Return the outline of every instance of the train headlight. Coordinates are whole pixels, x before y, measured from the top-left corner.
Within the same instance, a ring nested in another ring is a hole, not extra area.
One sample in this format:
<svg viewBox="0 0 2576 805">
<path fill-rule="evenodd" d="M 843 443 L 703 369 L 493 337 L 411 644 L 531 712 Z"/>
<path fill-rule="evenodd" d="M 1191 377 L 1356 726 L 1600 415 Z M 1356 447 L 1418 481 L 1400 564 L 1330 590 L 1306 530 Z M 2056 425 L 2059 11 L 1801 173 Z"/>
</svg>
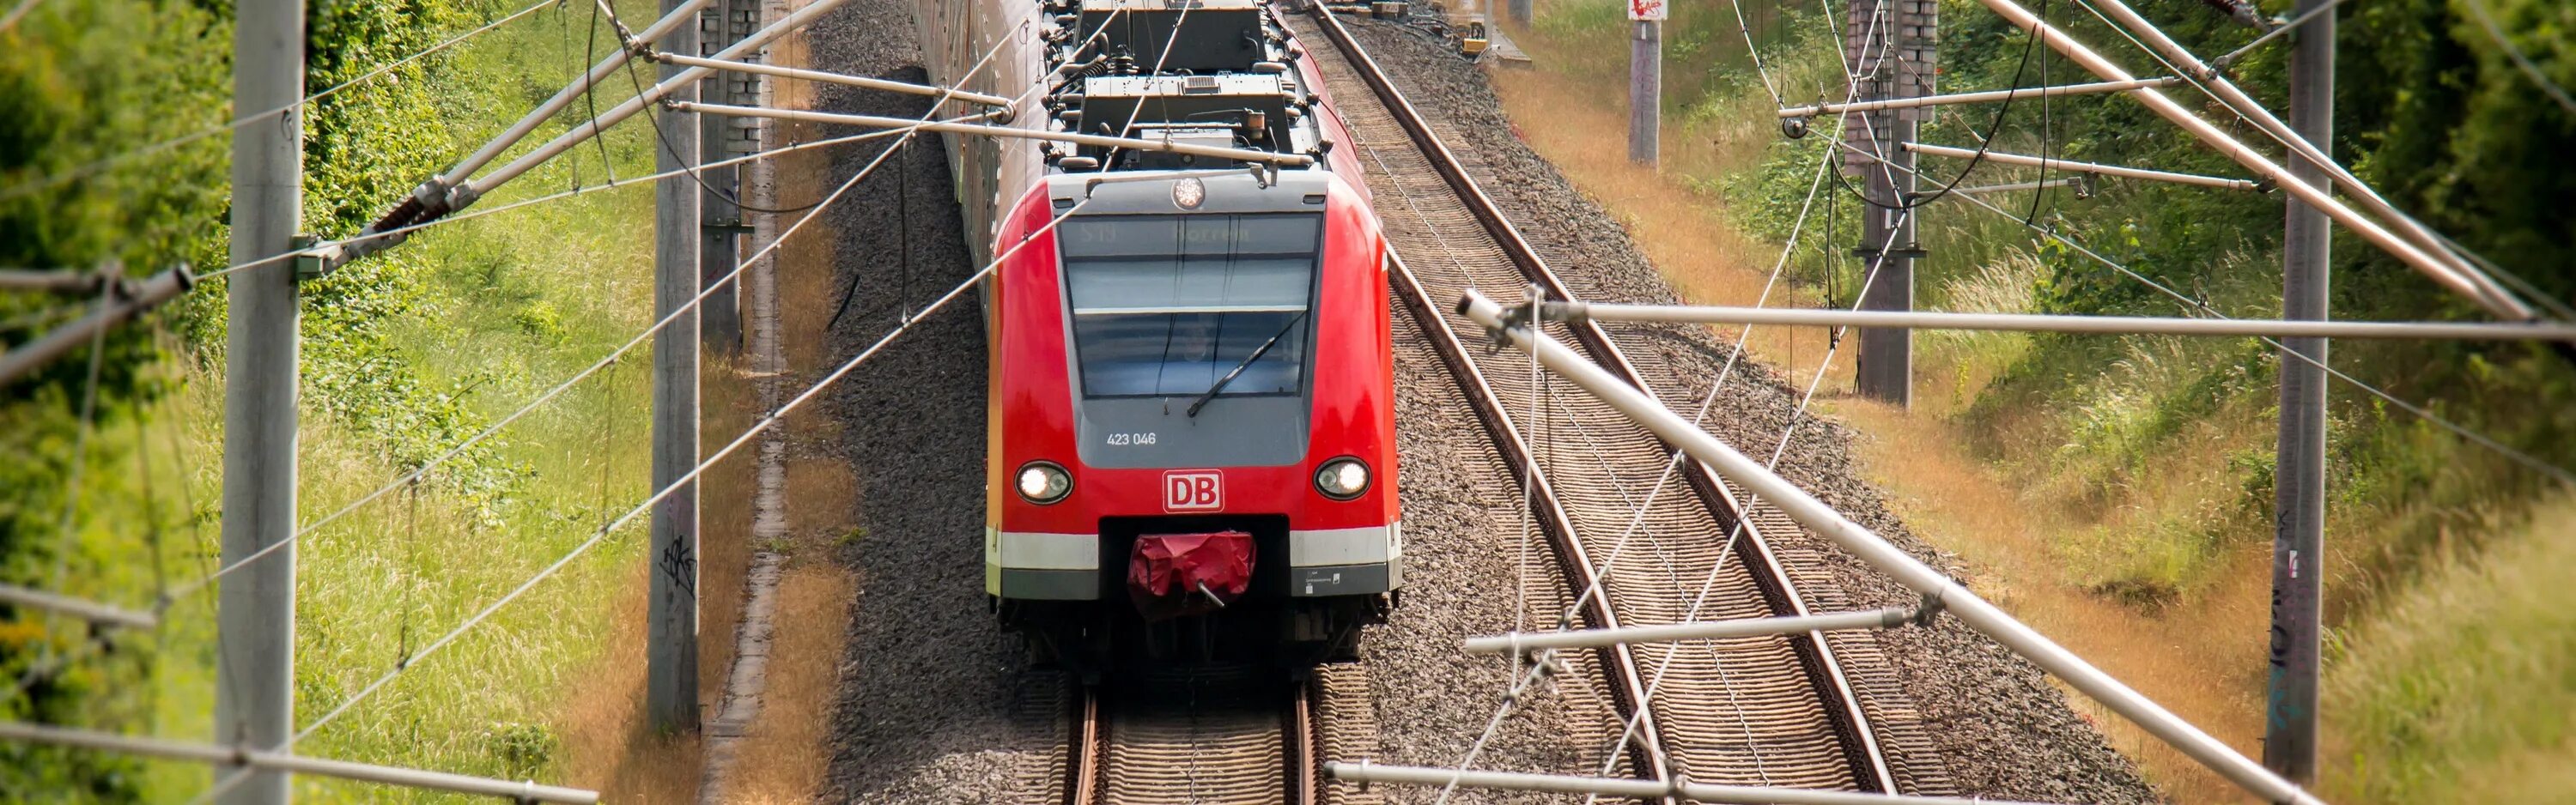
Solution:
<svg viewBox="0 0 2576 805">
<path fill-rule="evenodd" d="M 1065 498 L 1072 489 L 1072 478 L 1061 466 L 1045 461 L 1034 461 L 1022 466 L 1017 476 L 1016 483 L 1018 492 L 1030 502 L 1042 505 L 1055 503 Z"/>
<path fill-rule="evenodd" d="M 1356 498 L 1366 491 L 1370 482 L 1370 472 L 1367 466 L 1357 458 L 1343 457 L 1325 462 L 1318 470 L 1315 477 L 1316 488 L 1325 496 L 1338 500 L 1348 500 Z"/>
</svg>

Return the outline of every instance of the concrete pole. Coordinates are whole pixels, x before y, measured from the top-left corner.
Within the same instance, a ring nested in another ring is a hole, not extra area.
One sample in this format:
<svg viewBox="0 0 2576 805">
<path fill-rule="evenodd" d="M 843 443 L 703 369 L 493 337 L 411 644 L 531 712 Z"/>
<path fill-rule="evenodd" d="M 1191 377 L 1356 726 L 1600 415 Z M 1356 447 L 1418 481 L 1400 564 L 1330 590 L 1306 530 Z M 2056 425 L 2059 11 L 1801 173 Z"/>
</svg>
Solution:
<svg viewBox="0 0 2576 805">
<path fill-rule="evenodd" d="M 1859 117 L 1868 128 L 1870 152 L 1886 162 L 1869 161 L 1859 167 L 1866 176 L 1867 197 L 1878 203 L 1864 205 L 1863 239 L 1859 249 L 1865 284 L 1858 306 L 1865 311 L 1904 312 L 1914 309 L 1914 264 L 1919 253 L 1914 216 L 1901 207 L 1911 204 L 1917 186 L 1916 155 L 1907 145 L 1917 141 L 1923 109 L 1904 108 L 1870 112 Z M 1920 98 L 1934 94 L 1937 53 L 1937 3 L 1932 0 L 1853 0 L 1846 22 L 1846 56 L 1862 70 L 1863 89 L 1872 100 Z M 1911 330 L 1902 328 L 1860 328 L 1855 373 L 1856 392 L 1868 398 L 1910 408 Z"/>
<path fill-rule="evenodd" d="M 699 494 L 694 480 L 655 505 L 650 524 L 652 574 L 649 594 L 647 711 L 655 728 L 668 732 L 695 732 L 699 724 L 697 671 Z M 699 316 L 694 311 L 680 315 L 655 336 L 652 384 L 652 484 L 657 491 L 692 473 L 699 459 Z M 656 314 L 664 317 L 692 301 L 700 289 L 701 190 L 693 179 L 685 175 L 662 179 L 657 186 Z M 696 163 L 700 154 L 699 125 L 683 111 L 656 110 L 671 147 L 658 149 L 657 170 L 667 173 Z M 698 52 L 698 25 L 681 25 L 661 40 L 662 49 L 683 53 Z M 695 84 L 683 83 L 671 94 L 674 100 L 695 101 Z M 686 68 L 668 63 L 661 66 L 661 80 L 670 81 Z M 664 0 L 666 13 L 681 0 Z"/>
<path fill-rule="evenodd" d="M 279 543 L 290 543 L 222 580 L 218 595 L 219 654 L 214 743 L 254 750 L 278 750 L 293 734 L 296 550 L 299 345 L 300 316 L 295 261 L 282 261 L 236 273 L 229 278 L 221 530 L 221 556 L 227 566 Z M 233 136 L 230 256 L 235 266 L 289 251 L 300 226 L 303 117 L 299 106 L 240 127 Z M 236 5 L 234 109 L 278 109 L 304 96 L 304 0 L 242 0 Z M 290 801 L 289 777 L 280 771 L 256 771 L 216 799 L 223 805 L 278 805 Z"/>
<path fill-rule="evenodd" d="M 702 169 L 699 173 L 707 186 L 701 194 L 701 225 L 700 282 L 711 282 L 732 272 L 738 260 L 738 235 L 742 231 L 743 211 L 728 200 L 727 194 L 739 194 L 739 167 L 727 165 Z M 729 355 L 737 353 L 743 336 L 737 282 L 719 288 L 700 303 L 702 344 L 720 354 Z M 738 40 L 743 28 L 736 22 L 749 4 L 743 0 L 716 0 L 703 14 L 701 52 L 718 50 Z M 698 122 L 701 164 L 720 162 L 733 157 L 730 134 L 737 122 L 720 116 L 701 115 Z M 701 98 L 724 103 L 746 102 L 728 88 L 746 80 L 746 74 L 717 71 L 699 83 Z"/>
<path fill-rule="evenodd" d="M 1865 279 L 1874 267 L 1877 275 L 1868 281 L 1858 307 L 1866 311 L 1908 312 L 1914 310 L 1915 216 L 1902 209 L 1868 204 L 1863 209 L 1862 272 Z M 1858 393 L 1871 399 L 1910 408 L 1911 330 L 1903 328 L 1858 328 L 1859 348 L 1855 382 Z M 1916 154 L 1896 144 L 1915 142 L 1919 123 L 1892 112 L 1877 112 L 1865 116 L 1878 130 L 1885 158 L 1894 168 L 1873 164 L 1865 168 L 1869 198 L 1884 202 L 1908 203 L 1917 186 Z"/>
<path fill-rule="evenodd" d="M 2284 339 L 2279 365 L 2280 386 L 2271 639 L 2264 762 L 2268 768 L 2303 787 L 2315 781 L 2326 451 L 2327 339 L 2313 337 Z M 2287 202 L 2284 248 L 2284 320 L 2324 320 L 2328 316 L 2331 227 L 2325 212 L 2293 198 Z M 2290 66 L 2289 123 L 2299 135 L 2331 150 L 2336 21 L 2329 11 L 2297 31 Z M 2331 178 L 2307 160 L 2292 160 L 2288 166 L 2293 180 L 2325 190 Z M 2301 13 L 2330 4 L 2330 0 L 2300 0 L 2295 7 Z"/>
<path fill-rule="evenodd" d="M 1632 162 L 1652 167 L 1657 165 L 1659 157 L 1661 58 L 1661 20 L 1639 20 L 1634 23 L 1631 65 L 1629 155 Z"/>
</svg>

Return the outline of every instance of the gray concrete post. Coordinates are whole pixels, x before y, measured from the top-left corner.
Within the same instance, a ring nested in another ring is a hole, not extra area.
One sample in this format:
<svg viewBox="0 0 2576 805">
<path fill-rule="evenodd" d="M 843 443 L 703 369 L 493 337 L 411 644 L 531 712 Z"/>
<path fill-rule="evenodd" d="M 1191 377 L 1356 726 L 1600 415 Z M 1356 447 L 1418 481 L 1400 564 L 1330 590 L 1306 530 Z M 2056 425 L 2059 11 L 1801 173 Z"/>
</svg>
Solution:
<svg viewBox="0 0 2576 805">
<path fill-rule="evenodd" d="M 1863 276 L 1868 283 L 1859 301 L 1860 310 L 1907 312 L 1914 309 L 1915 216 L 1900 208 L 1864 205 Z M 1901 406 L 1910 406 L 1911 330 L 1904 328 L 1857 328 L 1859 355 L 1855 365 L 1855 390 L 1864 397 Z M 1914 141 L 1919 124 L 1887 111 L 1866 116 L 1879 128 L 1889 167 L 1873 164 L 1866 168 L 1868 198 L 1901 205 L 1910 203 L 1917 184 L 1915 155 L 1897 144 Z M 1877 276 L 1868 278 L 1873 265 Z"/>
<path fill-rule="evenodd" d="M 2274 542 L 2272 620 L 2263 762 L 2269 769 L 2303 786 L 2315 782 L 2325 489 L 2327 377 L 2322 366 L 2329 353 L 2325 338 L 2286 338 L 2280 360 L 2279 428 L 2276 458 L 2276 534 Z M 2331 154 L 2336 19 L 2330 10 L 2296 30 L 2290 69 L 2288 124 L 2300 135 Z M 2331 225 L 2323 210 L 2292 200 L 2286 202 L 2283 319 L 2324 320 L 2328 316 Z M 2324 189 L 2330 181 L 2325 171 L 2307 160 L 2292 158 L 2287 165 L 2293 180 Z M 2329 4 L 2329 0 L 2300 0 L 2295 9 L 2301 13 Z"/>
<path fill-rule="evenodd" d="M 740 192 L 739 166 L 730 165 L 700 169 L 700 176 L 707 185 L 701 196 L 700 282 L 710 284 L 732 272 L 739 260 L 739 234 L 744 231 L 744 212 L 727 198 Z M 743 342 L 738 281 L 716 289 L 700 305 L 702 345 L 720 354 L 733 355 Z M 758 13 L 754 4 L 743 0 L 716 0 L 705 13 L 700 52 L 710 54 L 739 40 L 744 28 L 737 22 L 743 12 Z M 736 119 L 701 114 L 698 124 L 701 164 L 720 162 L 734 156 L 730 133 L 738 127 Z M 719 70 L 699 83 L 700 97 L 715 103 L 757 103 L 737 96 L 728 88 L 752 80 L 747 75 Z"/>
<path fill-rule="evenodd" d="M 228 278 L 221 556 L 227 566 L 280 542 L 291 542 L 297 525 L 299 327 L 296 260 L 241 271 Z M 289 543 L 222 580 L 218 594 L 219 652 L 214 742 L 257 750 L 281 748 L 293 733 L 296 549 Z M 290 250 L 300 225 L 303 116 L 299 106 L 243 126 L 233 135 L 230 259 L 236 266 Z M 304 96 L 304 0 L 242 0 L 236 5 L 234 109 L 284 108 Z M 287 774 L 260 770 L 218 797 L 221 805 L 279 805 L 292 799 Z"/>
<path fill-rule="evenodd" d="M 651 513 L 647 712 L 658 730 L 694 733 L 699 723 L 697 674 L 699 517 L 697 484 L 693 481 L 659 502 Z M 653 488 L 658 491 L 691 472 L 699 461 L 700 353 L 699 315 L 693 311 L 680 315 L 654 337 L 651 411 Z M 691 301 L 700 290 L 701 190 L 694 179 L 682 174 L 657 183 L 655 305 L 657 316 L 667 316 Z M 668 173 L 698 163 L 700 126 L 686 114 L 655 109 L 670 147 L 658 149 L 657 170 Z M 672 52 L 697 53 L 698 25 L 681 25 L 664 38 L 659 47 Z M 687 84 L 672 92 L 673 101 L 695 102 L 697 87 Z M 661 79 L 668 82 L 684 69 L 668 63 L 661 65 Z M 677 0 L 663 0 L 665 13 L 678 6 Z"/>
<path fill-rule="evenodd" d="M 1655 167 L 1659 157 L 1660 89 L 1662 68 L 1661 49 L 1661 21 L 1641 20 L 1633 23 L 1630 96 L 1629 155 L 1632 162 Z"/>
</svg>

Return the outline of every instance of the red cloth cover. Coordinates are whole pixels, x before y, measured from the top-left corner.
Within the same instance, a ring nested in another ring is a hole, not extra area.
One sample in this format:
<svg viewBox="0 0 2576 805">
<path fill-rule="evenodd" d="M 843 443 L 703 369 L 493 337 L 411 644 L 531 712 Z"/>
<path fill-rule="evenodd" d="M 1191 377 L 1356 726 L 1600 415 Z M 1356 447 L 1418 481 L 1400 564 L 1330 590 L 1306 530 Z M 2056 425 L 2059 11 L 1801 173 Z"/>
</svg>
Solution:
<svg viewBox="0 0 2576 805">
<path fill-rule="evenodd" d="M 1228 603 L 1247 592 L 1251 580 L 1254 546 L 1251 534 L 1237 530 L 1205 533 L 1139 536 L 1132 549 L 1127 576 L 1130 595 L 1140 612 L 1152 619 L 1213 611 L 1219 605 L 1200 592 L 1202 586 Z"/>
</svg>

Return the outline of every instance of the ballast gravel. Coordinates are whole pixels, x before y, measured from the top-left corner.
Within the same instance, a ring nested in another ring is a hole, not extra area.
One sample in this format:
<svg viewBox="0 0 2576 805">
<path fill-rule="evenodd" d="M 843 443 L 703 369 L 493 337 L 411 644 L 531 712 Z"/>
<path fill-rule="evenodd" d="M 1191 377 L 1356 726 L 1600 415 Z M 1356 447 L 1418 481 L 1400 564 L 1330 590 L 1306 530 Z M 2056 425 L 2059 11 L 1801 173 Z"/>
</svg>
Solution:
<svg viewBox="0 0 2576 805">
<path fill-rule="evenodd" d="M 800 454 L 837 455 L 854 469 L 857 531 L 836 556 L 859 580 L 830 738 L 833 757 L 817 799 L 834 802 L 1032 802 L 1056 758 L 1058 677 L 1025 669 L 1019 640 L 997 631 L 981 593 L 984 381 L 981 316 L 971 296 L 920 322 L 836 386 L 823 408 L 839 429 L 830 444 L 800 445 Z M 1399 424 L 1409 563 L 1405 601 L 1392 623 L 1366 634 L 1361 651 L 1373 684 L 1380 760 L 1448 765 L 1477 744 L 1505 689 L 1502 660 L 1458 652 L 1457 637 L 1513 628 L 1519 518 L 1512 481 L 1436 355 L 1419 346 L 1399 349 Z M 2153 793 L 2031 666 L 1952 623 L 1882 634 L 1877 639 L 1938 742 L 1959 793 L 2030 799 L 2121 803 L 2154 801 Z M 1601 300 L 1670 301 L 1674 295 L 1619 226 L 1510 134 L 1483 74 L 1431 42 L 1386 25 L 1360 24 L 1357 33 L 1459 150 L 1475 150 L 1485 162 L 1480 177 L 1578 294 Z M 829 334 L 827 367 L 848 359 L 897 325 L 906 286 L 914 309 L 973 272 L 940 143 L 925 139 L 825 212 L 842 289 L 858 283 L 854 302 Z M 1479 767 L 1562 772 L 1598 768 L 1607 704 L 1581 683 L 1529 695 L 1477 754 Z M 814 69 L 919 80 L 911 10 L 904 0 L 854 0 L 810 28 Z M 1792 440 L 1781 467 L 1792 480 L 1937 566 L 1957 566 L 1907 533 L 1853 469 L 1843 428 L 1811 417 Z M 1775 443 L 1796 404 L 1795 392 L 1768 367 L 1737 366 L 1715 431 L 1740 444 Z M 1680 372 L 1657 381 L 1666 397 L 1696 399 L 1727 354 L 1725 343 L 1693 327 L 1622 332 L 1623 347 L 1653 349 Z M 1910 603 L 1913 596 L 1820 542 L 1834 593 L 1862 606 Z M 835 88 L 817 99 L 824 111 L 918 116 L 922 99 Z M 838 186 L 875 155 L 883 140 L 843 147 L 822 186 Z M 1562 801 L 1567 798 L 1461 792 L 1456 802 Z M 1372 791 L 1396 802 L 1432 801 L 1430 791 L 1382 785 Z M 892 171 L 909 171 L 908 201 Z M 909 230 L 910 259 L 896 245 Z"/>
<path fill-rule="evenodd" d="M 854 471 L 856 529 L 834 557 L 854 573 L 856 591 L 830 735 L 833 755 L 817 798 L 831 803 L 1033 802 L 1020 788 L 1025 771 L 1051 753 L 1055 679 L 1024 673 L 1019 640 L 997 629 L 982 591 L 984 376 L 981 312 L 971 291 L 935 314 L 923 318 L 832 388 L 823 408 L 837 426 L 836 443 L 800 446 L 800 454 L 836 456 Z M 838 366 L 896 328 L 905 309 L 916 310 L 973 274 L 941 139 L 923 136 L 825 211 L 838 292 L 857 286 L 848 307 L 828 334 L 824 367 Z M 922 81 L 909 4 L 901 0 L 857 0 L 826 15 L 809 29 L 812 67 L 841 73 Z M 830 85 L 815 101 L 825 111 L 916 117 L 927 111 L 927 99 Z M 880 139 L 839 147 L 818 187 L 827 191 L 854 175 L 892 141 Z"/>
<path fill-rule="evenodd" d="M 1928 629 L 1912 628 L 1872 633 L 1959 795 L 2064 802 L 2139 803 L 2160 801 L 2155 791 L 2033 665 L 1949 618 Z M 1486 75 L 1433 41 L 1395 25 L 1359 20 L 1352 31 L 1454 151 L 1470 155 L 1470 170 L 1577 296 L 1593 301 L 1670 304 L 1678 297 L 1621 224 L 1515 136 Z M 1915 537 L 1888 508 L 1881 492 L 1861 478 L 1849 447 L 1855 435 L 1841 424 L 1810 412 L 1798 422 L 1777 467 L 1789 480 L 1914 556 L 1958 578 L 1962 561 Z M 1804 391 L 1769 366 L 1747 359 L 1737 364 L 1709 417 L 1711 431 L 1750 455 L 1763 456 L 1780 443 Z M 1648 380 L 1666 401 L 1696 405 L 1728 360 L 1732 343 L 1706 329 L 1687 325 L 1605 324 L 1625 350 L 1651 349 L 1675 371 Z M 1798 572 L 1808 597 L 1844 601 L 1858 607 L 1911 606 L 1918 596 L 1820 538 L 1800 532 L 1773 536 L 1775 549 L 1813 553 L 1823 566 Z"/>
</svg>

